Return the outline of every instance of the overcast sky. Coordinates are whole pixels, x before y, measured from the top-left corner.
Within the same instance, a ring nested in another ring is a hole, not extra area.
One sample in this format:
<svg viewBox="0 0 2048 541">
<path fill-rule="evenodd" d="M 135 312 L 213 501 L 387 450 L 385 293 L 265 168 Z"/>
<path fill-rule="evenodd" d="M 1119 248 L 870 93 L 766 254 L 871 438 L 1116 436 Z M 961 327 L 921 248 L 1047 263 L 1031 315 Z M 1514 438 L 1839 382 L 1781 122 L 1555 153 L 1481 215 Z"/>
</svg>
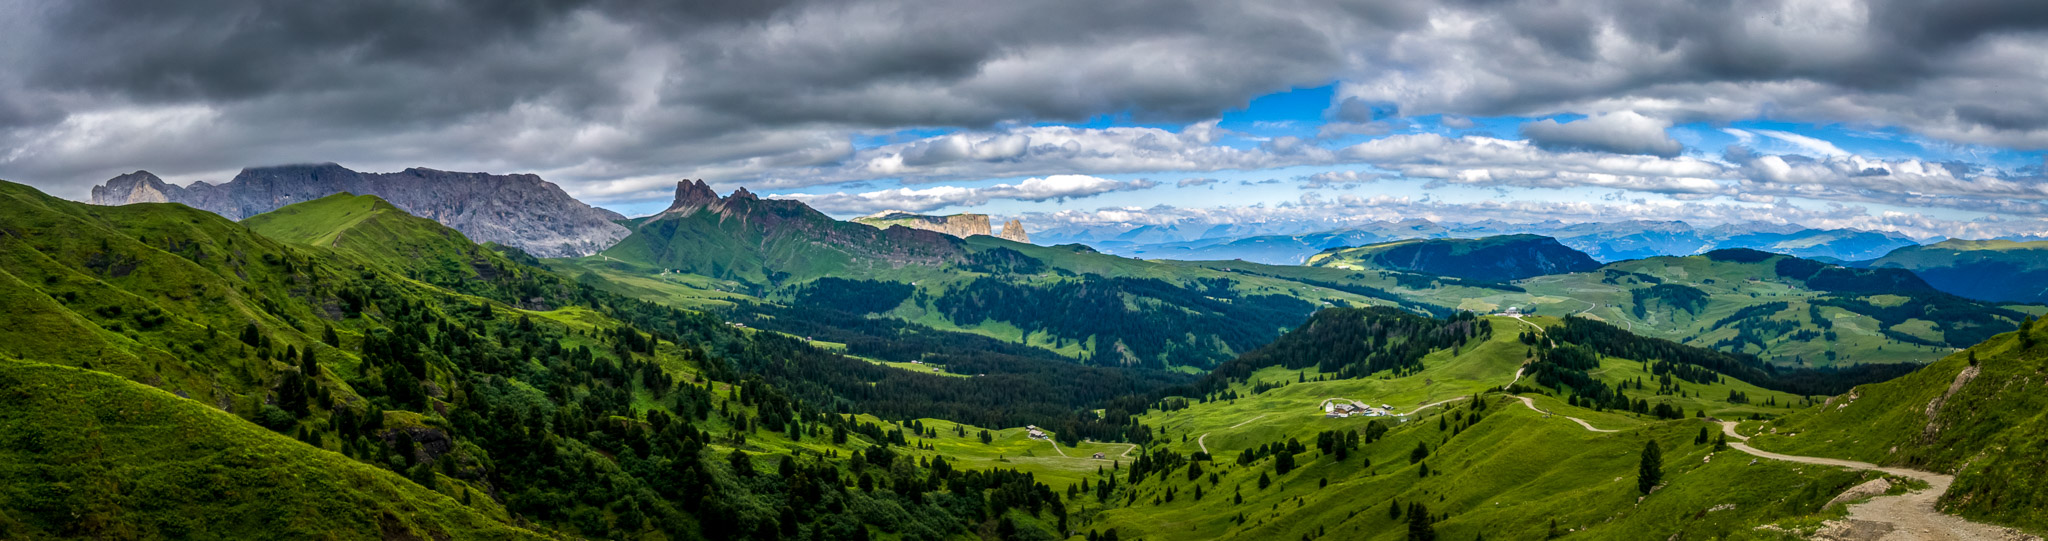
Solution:
<svg viewBox="0 0 2048 541">
<path fill-rule="evenodd" d="M 0 0 L 0 177 L 80 200 L 94 183 L 140 168 L 175 182 L 228 181 L 241 167 L 331 161 L 365 172 L 413 168 L 541 174 L 583 200 L 632 214 L 660 210 L 678 178 L 805 200 L 840 217 L 892 208 L 1021 216 L 1034 225 L 1426 217 L 1447 220 L 1760 220 L 1970 237 L 2048 233 L 2048 3 L 2037 0 L 1278 0 L 1215 2 L 1134 0 L 884 1 L 186 1 Z"/>
</svg>

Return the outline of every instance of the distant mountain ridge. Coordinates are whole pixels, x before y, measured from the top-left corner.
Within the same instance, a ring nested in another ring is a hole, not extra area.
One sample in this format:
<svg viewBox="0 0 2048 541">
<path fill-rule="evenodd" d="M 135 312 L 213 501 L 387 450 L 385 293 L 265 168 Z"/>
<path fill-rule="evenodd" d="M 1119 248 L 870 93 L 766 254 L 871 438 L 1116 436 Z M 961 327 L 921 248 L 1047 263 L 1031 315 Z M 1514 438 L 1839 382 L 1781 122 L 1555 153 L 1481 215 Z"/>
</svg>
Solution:
<svg viewBox="0 0 2048 541">
<path fill-rule="evenodd" d="M 1841 229 L 1815 229 L 1791 224 L 1745 223 L 1700 228 L 1681 221 L 1641 221 L 1566 223 L 1554 221 L 1520 224 L 1489 220 L 1470 223 L 1439 223 L 1419 218 L 1392 222 L 1376 222 L 1321 229 L 1315 224 L 1259 224 L 1244 226 L 1216 226 L 1192 235 L 1177 225 L 1141 226 L 1124 231 L 1104 227 L 1086 228 L 1070 226 L 1048 230 L 1040 236 L 1053 243 L 1083 242 L 1107 253 L 1155 259 L 1198 260 L 1226 260 L 1237 259 L 1266 264 L 1301 264 L 1314 254 L 1330 248 L 1416 238 L 1471 238 L 1510 234 L 1536 234 L 1555 238 L 1561 243 L 1603 262 L 1662 256 L 1693 255 L 1724 248 L 1753 248 L 1806 258 L 1854 261 L 1874 259 L 1898 248 L 1917 245 L 1917 240 L 1896 233 Z"/>
<path fill-rule="evenodd" d="M 1974 241 L 1970 240 L 1948 240 L 1934 244 L 1901 248 L 1862 265 L 1876 269 L 1906 269 L 1918 275 L 1936 288 L 1952 294 L 1985 301 L 2048 303 L 2048 241 L 2019 242 L 2003 240 Z"/>
<path fill-rule="evenodd" d="M 984 214 L 966 213 L 940 216 L 924 215 L 898 210 L 889 210 L 853 219 L 849 221 L 885 229 L 893 225 L 935 231 L 962 238 L 977 235 L 992 235 L 989 217 Z"/>
<path fill-rule="evenodd" d="M 1545 275 L 1590 271 L 1601 267 L 1597 261 L 1550 238 L 1534 235 L 1504 235 L 1474 239 L 1413 239 L 1332 250 L 1310 258 L 1309 265 L 1344 269 L 1409 271 L 1485 281 L 1503 282 Z"/>
<path fill-rule="evenodd" d="M 374 195 L 411 214 L 434 220 L 462 232 L 476 242 L 493 242 L 518 248 L 539 257 L 567 257 L 594 254 L 626 237 L 629 231 L 615 222 L 625 217 L 574 199 L 556 185 L 531 174 L 498 175 L 412 168 L 396 173 L 361 173 L 333 163 L 247 168 L 223 185 L 198 182 L 186 187 L 169 184 L 145 170 L 119 176 L 91 189 L 91 205 L 120 205 L 149 202 L 176 202 L 239 220 L 299 202 L 310 201 L 338 193 Z"/>
</svg>

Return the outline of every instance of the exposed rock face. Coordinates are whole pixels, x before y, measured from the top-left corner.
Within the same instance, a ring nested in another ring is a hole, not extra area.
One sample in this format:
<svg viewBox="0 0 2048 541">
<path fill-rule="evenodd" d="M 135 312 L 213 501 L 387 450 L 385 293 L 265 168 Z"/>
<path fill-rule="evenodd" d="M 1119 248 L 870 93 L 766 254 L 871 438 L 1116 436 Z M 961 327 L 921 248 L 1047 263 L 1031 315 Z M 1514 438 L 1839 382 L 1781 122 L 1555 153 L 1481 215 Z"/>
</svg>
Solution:
<svg viewBox="0 0 2048 541">
<path fill-rule="evenodd" d="M 200 182 L 184 187 L 168 184 L 146 170 L 120 176 L 92 189 L 90 204 L 115 205 L 149 202 L 176 202 L 239 220 L 295 203 L 344 192 L 378 196 L 409 213 L 441 222 L 480 243 L 494 242 L 522 249 L 538 257 L 568 257 L 594 254 L 628 236 L 629 230 L 613 222 L 624 216 L 577 201 L 555 185 L 531 174 L 505 175 L 451 172 L 413 167 L 397 173 L 361 173 L 331 163 L 245 169 L 229 182 L 217 185 Z"/>
<path fill-rule="evenodd" d="M 990 218 L 983 214 L 959 214 L 943 216 L 920 215 L 904 211 L 892 210 L 858 218 L 851 221 L 885 229 L 893 225 L 938 232 L 962 238 L 977 235 L 991 235 Z"/>
<path fill-rule="evenodd" d="M 1006 222 L 997 236 L 1004 239 L 1026 244 L 1030 243 L 1029 237 L 1020 220 L 1013 219 Z"/>
</svg>

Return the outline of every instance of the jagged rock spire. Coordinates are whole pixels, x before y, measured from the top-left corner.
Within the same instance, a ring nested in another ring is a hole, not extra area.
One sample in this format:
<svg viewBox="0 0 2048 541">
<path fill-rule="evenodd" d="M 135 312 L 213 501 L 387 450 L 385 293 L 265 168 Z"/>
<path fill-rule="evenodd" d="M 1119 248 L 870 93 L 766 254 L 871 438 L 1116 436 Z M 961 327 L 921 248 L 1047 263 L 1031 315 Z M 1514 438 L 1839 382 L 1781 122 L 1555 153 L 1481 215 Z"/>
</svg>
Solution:
<svg viewBox="0 0 2048 541">
<path fill-rule="evenodd" d="M 720 198 L 702 179 L 678 181 L 675 198 L 669 210 L 674 210 L 684 208 L 697 208 L 717 202 Z"/>
<path fill-rule="evenodd" d="M 1029 237 L 1020 220 L 1012 219 L 1004 223 L 998 237 L 1004 239 L 1026 244 L 1030 243 Z"/>
</svg>

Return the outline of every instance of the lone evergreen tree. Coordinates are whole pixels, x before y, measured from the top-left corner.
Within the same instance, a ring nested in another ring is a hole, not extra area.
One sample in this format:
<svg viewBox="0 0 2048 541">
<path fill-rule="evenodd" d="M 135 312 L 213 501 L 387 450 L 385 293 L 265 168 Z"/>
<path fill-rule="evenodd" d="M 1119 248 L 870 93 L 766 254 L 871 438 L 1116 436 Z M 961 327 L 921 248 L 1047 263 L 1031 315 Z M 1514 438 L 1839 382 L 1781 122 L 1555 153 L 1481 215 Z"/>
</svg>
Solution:
<svg viewBox="0 0 2048 541">
<path fill-rule="evenodd" d="M 1639 491 L 1646 495 L 1650 493 L 1661 481 L 1661 451 L 1654 440 L 1647 442 L 1641 456 L 1638 485 Z"/>
<path fill-rule="evenodd" d="M 1409 519 L 1407 541 L 1436 541 L 1432 518 L 1424 504 L 1418 502 L 1412 504 L 1408 513 Z"/>
</svg>

